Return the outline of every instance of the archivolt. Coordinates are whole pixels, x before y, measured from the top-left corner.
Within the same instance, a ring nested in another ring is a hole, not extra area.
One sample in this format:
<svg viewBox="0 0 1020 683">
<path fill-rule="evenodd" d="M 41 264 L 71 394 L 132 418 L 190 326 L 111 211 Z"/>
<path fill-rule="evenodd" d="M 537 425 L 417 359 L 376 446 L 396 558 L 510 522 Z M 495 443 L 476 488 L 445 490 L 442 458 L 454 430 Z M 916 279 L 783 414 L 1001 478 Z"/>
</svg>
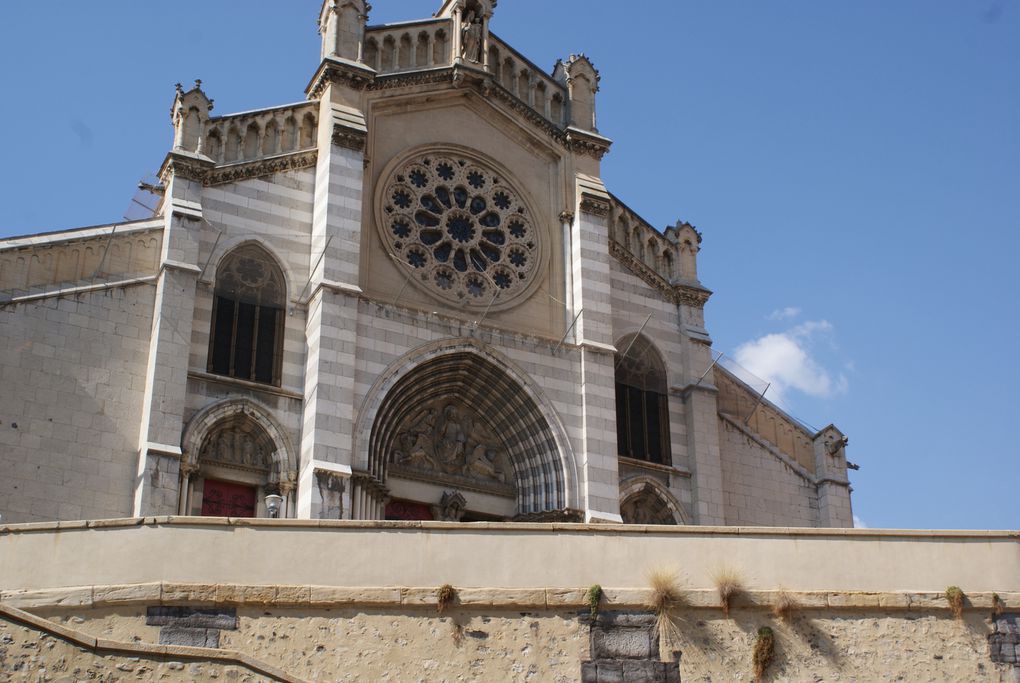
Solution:
<svg viewBox="0 0 1020 683">
<path fill-rule="evenodd" d="M 266 410 L 257 404 L 247 399 L 230 399 L 209 405 L 197 413 L 189 422 L 182 439 L 183 464 L 194 466 L 198 464 L 199 451 L 210 432 L 225 421 L 235 419 L 247 419 L 259 426 L 273 443 L 273 450 L 270 455 L 271 465 L 270 482 L 275 483 L 296 480 L 297 460 L 286 434 Z"/>
<path fill-rule="evenodd" d="M 670 491 L 657 480 L 648 476 L 638 476 L 621 482 L 620 504 L 622 509 L 630 501 L 642 497 L 650 499 L 654 502 L 655 511 L 663 513 L 672 518 L 672 524 L 689 524 L 689 519 L 681 504 Z"/>
<path fill-rule="evenodd" d="M 401 359 L 373 389 L 363 411 L 357 434 L 371 433 L 356 446 L 359 463 L 381 482 L 385 482 L 387 466 L 397 429 L 411 413 L 422 405 L 445 396 L 456 397 L 489 418 L 489 426 L 501 436 L 513 466 L 518 494 L 518 514 L 526 514 L 578 507 L 576 468 L 566 435 L 551 409 L 525 377 L 493 352 L 465 339 L 431 345 Z"/>
</svg>

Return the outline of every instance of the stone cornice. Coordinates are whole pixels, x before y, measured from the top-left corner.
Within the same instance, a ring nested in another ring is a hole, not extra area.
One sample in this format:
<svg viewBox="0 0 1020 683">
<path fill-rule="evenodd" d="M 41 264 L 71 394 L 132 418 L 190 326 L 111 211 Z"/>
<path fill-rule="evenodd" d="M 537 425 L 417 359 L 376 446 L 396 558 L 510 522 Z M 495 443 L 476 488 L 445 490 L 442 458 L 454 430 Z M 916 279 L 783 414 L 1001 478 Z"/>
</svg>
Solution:
<svg viewBox="0 0 1020 683">
<path fill-rule="evenodd" d="M 616 241 L 609 239 L 610 254 L 647 284 L 659 291 L 667 300 L 676 305 L 682 305 L 700 309 L 703 308 L 712 295 L 712 291 L 690 284 L 672 284 Z"/>
<path fill-rule="evenodd" d="M 161 178 L 172 176 L 198 182 L 205 186 L 213 186 L 257 178 L 277 173 L 314 167 L 317 159 L 317 151 L 313 149 L 218 167 L 210 159 L 208 162 L 172 154 L 168 158 L 161 172 Z"/>
<path fill-rule="evenodd" d="M 611 206 L 609 202 L 602 198 L 589 195 L 583 195 L 580 204 L 580 212 L 602 218 L 608 218 L 611 212 Z"/>
<path fill-rule="evenodd" d="M 317 159 L 317 151 L 313 149 L 295 153 L 266 158 L 222 168 L 213 168 L 204 182 L 205 185 L 218 185 L 270 175 L 280 172 L 297 170 L 315 167 Z"/>
<path fill-rule="evenodd" d="M 364 152 L 367 144 L 367 132 L 353 127 L 334 123 L 332 135 L 332 143 L 337 146 L 359 152 Z"/>
<path fill-rule="evenodd" d="M 566 145 L 573 153 L 589 156 L 601 160 L 609 150 L 613 142 L 605 137 L 576 128 L 570 126 L 564 134 L 566 139 Z"/>
<path fill-rule="evenodd" d="M 421 71 L 409 71 L 376 76 L 366 89 L 370 91 L 376 91 L 436 84 L 467 84 L 473 86 L 486 99 L 496 99 L 524 118 L 532 125 L 540 129 L 551 139 L 570 152 L 589 156 L 601 160 L 612 143 L 606 138 L 575 129 L 565 130 L 556 125 L 493 79 L 488 73 L 472 68 L 460 66 L 452 66 Z"/>
<path fill-rule="evenodd" d="M 342 85 L 358 91 L 367 89 L 373 82 L 378 72 L 366 65 L 334 56 L 328 56 L 323 60 L 306 89 L 307 99 L 319 99 L 327 86 L 331 84 Z"/>
<path fill-rule="evenodd" d="M 678 300 L 678 304 L 698 308 L 703 308 L 710 298 L 712 294 L 711 290 L 689 285 L 675 285 L 673 288 Z"/>
</svg>

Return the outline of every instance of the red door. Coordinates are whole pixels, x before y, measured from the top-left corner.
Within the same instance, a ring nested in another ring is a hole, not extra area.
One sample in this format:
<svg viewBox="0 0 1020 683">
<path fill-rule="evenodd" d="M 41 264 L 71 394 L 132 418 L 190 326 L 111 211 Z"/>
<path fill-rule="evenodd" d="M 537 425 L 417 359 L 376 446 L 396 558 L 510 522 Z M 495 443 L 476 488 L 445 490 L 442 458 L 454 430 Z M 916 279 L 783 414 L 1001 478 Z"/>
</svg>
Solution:
<svg viewBox="0 0 1020 683">
<path fill-rule="evenodd" d="M 385 512 L 385 520 L 411 521 L 430 521 L 434 519 L 430 506 L 425 504 L 403 501 L 391 501 L 386 505 Z"/>
<path fill-rule="evenodd" d="M 252 518 L 256 516 L 256 487 L 216 480 L 205 479 L 201 516 Z"/>
</svg>

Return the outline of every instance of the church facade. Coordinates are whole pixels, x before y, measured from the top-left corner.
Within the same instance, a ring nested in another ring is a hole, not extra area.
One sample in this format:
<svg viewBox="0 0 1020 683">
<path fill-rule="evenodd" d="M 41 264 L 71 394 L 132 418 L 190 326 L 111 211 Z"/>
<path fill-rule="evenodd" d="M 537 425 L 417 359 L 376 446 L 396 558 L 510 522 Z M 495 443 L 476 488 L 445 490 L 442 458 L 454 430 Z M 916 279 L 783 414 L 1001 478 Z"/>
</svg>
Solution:
<svg viewBox="0 0 1020 683">
<path fill-rule="evenodd" d="M 556 521 L 838 527 L 853 526 L 844 437 L 835 427 L 811 432 L 716 363 L 703 314 L 711 293 L 700 281 L 696 264 L 703 236 L 684 221 L 658 231 L 610 191 L 601 180 L 601 163 L 612 142 L 595 127 L 600 75 L 587 56 L 573 55 L 545 73 L 490 30 L 496 0 L 446 0 L 431 19 L 373 27 L 364 0 L 325 0 L 319 18 L 323 57 L 300 103 L 220 117 L 200 85 L 178 89 L 172 107 L 173 142 L 160 173 L 161 204 L 152 219 L 0 240 L 0 465 L 0 513 L 6 523 L 162 515 L 471 521 Z"/>
</svg>

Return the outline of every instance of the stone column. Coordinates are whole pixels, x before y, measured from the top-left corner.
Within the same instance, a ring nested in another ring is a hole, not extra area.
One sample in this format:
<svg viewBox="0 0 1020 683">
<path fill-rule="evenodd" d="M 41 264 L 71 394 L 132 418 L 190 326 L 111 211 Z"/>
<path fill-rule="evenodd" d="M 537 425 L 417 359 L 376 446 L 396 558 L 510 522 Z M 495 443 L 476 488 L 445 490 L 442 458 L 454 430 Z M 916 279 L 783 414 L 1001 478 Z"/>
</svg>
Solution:
<svg viewBox="0 0 1020 683">
<path fill-rule="evenodd" d="M 577 176 L 577 207 L 570 237 L 573 315 L 578 317 L 575 327 L 576 342 L 578 346 L 581 379 L 578 397 L 581 410 L 582 428 L 579 466 L 586 521 L 622 522 L 619 512 L 618 457 L 616 439 L 614 348 L 612 341 L 609 252 L 608 247 L 608 218 L 610 210 L 610 197 L 599 179 L 587 176 Z"/>
<path fill-rule="evenodd" d="M 195 295 L 200 268 L 198 264 L 198 246 L 202 222 L 201 201 L 202 185 L 199 179 L 213 161 L 192 153 L 177 151 L 170 154 L 160 174 L 166 186 L 162 250 L 155 299 L 139 437 L 139 456 L 133 510 L 135 516 L 177 514 L 179 502 L 181 446 Z"/>
<path fill-rule="evenodd" d="M 324 86 L 321 103 L 310 259 L 311 279 L 309 287 L 306 341 L 305 397 L 300 461 L 301 481 L 307 484 L 298 488 L 297 515 L 304 518 L 311 517 L 314 497 L 312 474 L 320 462 L 349 466 L 352 462 L 352 441 L 355 417 L 354 396 L 354 374 L 359 298 L 359 276 L 363 191 L 367 129 L 361 112 L 349 104 L 357 96 L 346 86 L 332 80 Z M 349 74 L 337 73 L 325 77 L 349 84 Z"/>
</svg>

